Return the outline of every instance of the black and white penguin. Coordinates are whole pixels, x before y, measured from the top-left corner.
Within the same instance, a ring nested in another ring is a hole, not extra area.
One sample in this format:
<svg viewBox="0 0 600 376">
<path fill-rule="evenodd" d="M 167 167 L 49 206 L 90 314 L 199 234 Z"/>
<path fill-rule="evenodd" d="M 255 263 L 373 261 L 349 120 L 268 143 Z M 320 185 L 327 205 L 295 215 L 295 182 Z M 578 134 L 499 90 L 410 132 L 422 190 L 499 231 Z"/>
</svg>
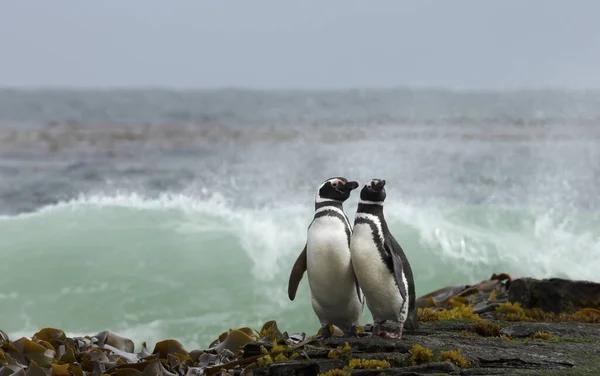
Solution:
<svg viewBox="0 0 600 376">
<path fill-rule="evenodd" d="M 364 295 L 366 303 L 374 318 L 373 335 L 383 335 L 388 337 L 400 339 L 405 325 L 411 328 L 418 326 L 418 319 L 415 304 L 414 282 L 411 268 L 403 250 L 390 232 L 384 217 L 383 206 L 386 196 L 385 186 L 386 182 L 382 179 L 373 179 L 362 188 L 355 218 L 350 247 L 353 267 L 360 287 Z M 389 320 L 399 323 L 398 332 L 383 332 L 380 325 Z"/>
<path fill-rule="evenodd" d="M 321 324 L 323 338 L 332 336 L 330 325 L 334 325 L 343 331 L 347 335 L 356 335 L 360 317 L 363 313 L 364 305 L 362 294 L 355 277 L 351 262 L 350 245 L 352 230 L 350 223 L 343 210 L 343 203 L 350 197 L 351 191 L 357 188 L 359 184 L 342 177 L 333 177 L 325 181 L 318 187 L 315 197 L 315 211 L 313 219 L 307 229 L 307 240 L 303 250 L 297 259 L 291 271 L 288 287 L 288 295 L 290 300 L 294 300 L 300 282 L 305 271 L 307 272 L 311 296 L 312 306 Z"/>
</svg>

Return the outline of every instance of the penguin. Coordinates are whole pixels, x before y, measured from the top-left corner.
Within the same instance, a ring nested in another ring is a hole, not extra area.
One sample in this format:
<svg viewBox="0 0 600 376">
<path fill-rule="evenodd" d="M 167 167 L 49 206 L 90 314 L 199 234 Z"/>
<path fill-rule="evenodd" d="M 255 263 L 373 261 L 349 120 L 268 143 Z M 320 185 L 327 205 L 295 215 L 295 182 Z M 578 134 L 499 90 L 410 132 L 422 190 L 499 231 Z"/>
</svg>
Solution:
<svg viewBox="0 0 600 376">
<path fill-rule="evenodd" d="M 403 250 L 390 231 L 384 217 L 383 206 L 386 196 L 385 186 L 386 181 L 382 179 L 371 179 L 361 190 L 355 218 L 350 248 L 353 268 L 367 305 L 373 316 L 374 322 L 372 330 L 372 335 L 401 339 L 405 325 L 411 329 L 418 327 L 418 319 L 415 301 L 414 282 L 411 267 Z M 384 322 L 389 320 L 397 322 L 399 326 L 397 332 L 384 332 L 381 327 Z"/>
<path fill-rule="evenodd" d="M 344 335 L 357 336 L 358 323 L 364 308 L 364 301 L 363 296 L 355 276 L 351 262 L 350 245 L 352 230 L 349 220 L 343 210 L 343 204 L 350 196 L 351 192 L 359 186 L 357 181 L 349 181 L 343 177 L 334 177 L 324 181 L 317 189 L 315 196 L 315 209 L 313 218 L 307 229 L 307 239 L 303 250 L 298 257 L 291 271 L 288 284 L 288 297 L 292 302 L 295 298 L 298 287 L 306 270 L 310 289 L 312 307 L 321 324 L 323 338 L 332 337 L 331 324 L 344 331 Z"/>
</svg>

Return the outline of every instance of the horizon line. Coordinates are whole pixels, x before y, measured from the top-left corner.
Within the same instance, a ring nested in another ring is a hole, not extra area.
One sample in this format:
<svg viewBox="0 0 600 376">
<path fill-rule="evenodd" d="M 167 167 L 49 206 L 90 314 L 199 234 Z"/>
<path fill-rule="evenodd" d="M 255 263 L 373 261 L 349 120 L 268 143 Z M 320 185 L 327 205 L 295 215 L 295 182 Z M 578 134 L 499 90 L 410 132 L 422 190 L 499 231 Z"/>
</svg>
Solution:
<svg viewBox="0 0 600 376">
<path fill-rule="evenodd" d="M 250 92 L 315 92 L 319 93 L 338 92 L 373 91 L 427 91 L 475 93 L 480 92 L 494 92 L 498 93 L 551 91 L 558 92 L 600 92 L 600 87 L 579 87 L 552 85 L 538 86 L 533 85 L 514 87 L 463 87 L 436 85 L 399 85 L 381 86 L 373 85 L 338 87 L 301 87 L 297 86 L 281 87 L 261 87 L 224 85 L 220 86 L 186 86 L 164 85 L 0 85 L 0 91 L 161 91 L 184 92 L 223 92 L 227 91 Z"/>
</svg>

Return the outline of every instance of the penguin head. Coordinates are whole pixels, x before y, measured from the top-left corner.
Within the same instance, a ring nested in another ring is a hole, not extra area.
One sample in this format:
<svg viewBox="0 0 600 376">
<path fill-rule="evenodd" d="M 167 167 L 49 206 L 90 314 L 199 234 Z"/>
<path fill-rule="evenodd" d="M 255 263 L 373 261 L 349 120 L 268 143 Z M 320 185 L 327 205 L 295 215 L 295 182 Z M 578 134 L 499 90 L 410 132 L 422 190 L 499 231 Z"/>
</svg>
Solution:
<svg viewBox="0 0 600 376">
<path fill-rule="evenodd" d="M 349 198 L 351 191 L 355 189 L 359 186 L 358 182 L 354 181 L 349 181 L 343 177 L 334 177 L 326 180 L 321 184 L 317 192 L 317 201 L 322 200 L 334 200 L 343 202 Z"/>
<path fill-rule="evenodd" d="M 366 183 L 362 189 L 360 194 L 360 198 L 362 201 L 366 201 L 378 203 L 381 203 L 385 201 L 386 195 L 385 187 L 386 181 L 383 179 L 373 179 Z"/>
</svg>

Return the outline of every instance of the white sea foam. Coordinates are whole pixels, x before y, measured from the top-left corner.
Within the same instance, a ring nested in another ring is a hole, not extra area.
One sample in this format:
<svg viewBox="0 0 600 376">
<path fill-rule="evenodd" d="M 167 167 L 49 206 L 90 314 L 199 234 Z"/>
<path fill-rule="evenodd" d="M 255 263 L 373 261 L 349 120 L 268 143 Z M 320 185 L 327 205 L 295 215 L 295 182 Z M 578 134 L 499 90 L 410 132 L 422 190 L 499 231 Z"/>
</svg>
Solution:
<svg viewBox="0 0 600 376">
<path fill-rule="evenodd" d="M 594 250 L 600 245 L 600 234 L 592 224 L 599 221 L 592 217 L 579 219 L 574 216 L 559 216 L 551 211 L 540 214 L 503 208 L 488 207 L 489 212 L 480 211 L 470 218 L 458 218 L 452 214 L 462 209 L 424 207 L 408 204 L 387 203 L 385 210 L 388 222 L 404 228 L 403 233 L 410 229 L 416 239 L 398 239 L 406 246 L 413 248 L 418 247 L 425 248 L 445 261 L 470 273 L 475 268 L 492 268 L 498 264 L 510 265 L 534 276 L 547 277 L 557 273 L 563 273 L 574 278 L 597 279 L 596 273 L 590 268 L 590 263 L 598 263 Z M 222 195 L 216 194 L 206 199 L 180 194 L 162 194 L 151 199 L 134 192 L 111 195 L 81 195 L 75 199 L 43 207 L 34 212 L 0 217 L 4 221 L 19 221 L 46 216 L 51 220 L 53 214 L 59 215 L 80 213 L 85 214 L 87 208 L 123 208 L 141 211 L 173 211 L 179 214 L 175 217 L 165 217 L 164 222 L 180 233 L 211 234 L 219 233 L 235 237 L 246 254 L 253 261 L 253 271 L 256 278 L 267 281 L 273 279 L 281 269 L 290 267 L 285 263 L 297 256 L 305 240 L 306 228 L 312 216 L 312 206 L 288 205 L 255 209 L 233 208 Z M 512 215 L 517 222 L 509 229 L 504 222 L 503 213 Z M 352 220 L 354 210 L 353 203 L 348 202 L 344 210 Z"/>
</svg>

